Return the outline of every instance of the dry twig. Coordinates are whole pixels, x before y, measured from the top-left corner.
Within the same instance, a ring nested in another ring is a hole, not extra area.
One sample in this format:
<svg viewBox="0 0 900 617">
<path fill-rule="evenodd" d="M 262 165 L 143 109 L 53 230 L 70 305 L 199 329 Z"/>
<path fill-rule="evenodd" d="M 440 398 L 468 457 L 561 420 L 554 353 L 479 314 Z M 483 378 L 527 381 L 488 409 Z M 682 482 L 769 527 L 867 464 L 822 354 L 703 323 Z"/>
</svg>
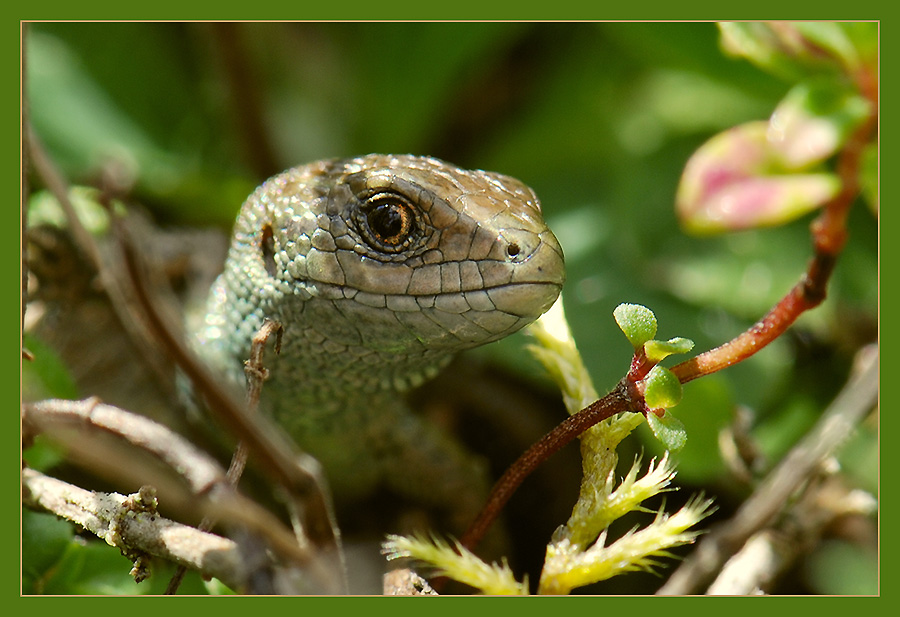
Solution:
<svg viewBox="0 0 900 617">
<path fill-rule="evenodd" d="M 247 572 L 241 553 L 233 541 L 163 518 L 154 512 L 135 509 L 134 504 L 138 494 L 126 496 L 115 493 L 101 493 L 84 489 L 26 468 L 22 471 L 23 503 L 33 509 L 44 510 L 79 525 L 133 558 L 145 554 L 161 557 L 220 580 L 233 589 L 241 589 L 247 580 Z"/>
<path fill-rule="evenodd" d="M 793 494 L 816 474 L 823 461 L 841 445 L 876 403 L 878 394 L 878 357 L 865 358 L 866 365 L 858 375 L 854 376 L 827 409 L 814 428 L 804 437 L 766 478 L 750 498 L 744 502 L 732 518 L 716 527 L 702 539 L 697 548 L 672 575 L 657 593 L 661 595 L 680 595 L 700 593 L 717 574 L 728 559 L 742 548 L 751 536 L 771 523 L 790 501 Z"/>
<path fill-rule="evenodd" d="M 249 413 L 255 414 L 257 410 L 263 382 L 268 378 L 268 372 L 263 363 L 263 355 L 266 344 L 270 336 L 276 335 L 275 351 L 279 354 L 281 335 L 283 329 L 280 323 L 267 319 L 253 339 L 251 350 L 251 357 L 246 364 L 245 371 L 247 375 L 248 387 L 247 401 Z M 245 467 L 249 453 L 248 449 L 243 441 L 239 441 L 236 447 L 226 475 L 226 479 L 229 485 L 236 488 Z M 187 566 L 182 565 L 176 570 L 165 592 L 166 595 L 175 595 L 187 571 Z M 215 523 L 214 519 L 205 516 L 198 527 L 202 531 L 209 531 Z M 298 535 L 303 533 L 299 530 Z"/>
</svg>

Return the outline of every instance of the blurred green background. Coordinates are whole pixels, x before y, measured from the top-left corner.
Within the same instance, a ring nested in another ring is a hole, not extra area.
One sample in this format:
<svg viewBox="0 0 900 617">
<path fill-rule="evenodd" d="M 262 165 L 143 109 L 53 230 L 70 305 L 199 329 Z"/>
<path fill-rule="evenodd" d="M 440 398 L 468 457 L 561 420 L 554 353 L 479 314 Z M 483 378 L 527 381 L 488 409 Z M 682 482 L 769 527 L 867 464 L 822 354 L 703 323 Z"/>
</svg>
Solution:
<svg viewBox="0 0 900 617">
<path fill-rule="evenodd" d="M 382 152 L 425 154 L 518 177 L 535 189 L 567 256 L 568 280 L 563 296 L 574 335 L 600 391 L 613 386 L 627 369 L 632 351 L 611 317 L 619 302 L 641 303 L 657 313 L 660 338 L 689 337 L 699 352 L 726 341 L 752 324 L 798 280 L 811 253 L 807 218 L 784 227 L 701 239 L 681 233 L 673 209 L 679 175 L 692 152 L 713 134 L 741 122 L 766 118 L 791 86 L 719 51 L 717 26 L 707 23 L 39 23 L 29 25 L 26 38 L 26 89 L 29 118 L 51 154 L 73 183 L 91 184 L 105 161 L 115 158 L 135 180 L 133 196 L 164 225 L 213 225 L 227 231 L 243 199 L 265 178 L 285 168 L 323 158 Z M 678 484 L 715 495 L 725 511 L 748 493 L 726 476 L 716 438 L 740 405 L 753 411 L 753 433 L 765 455 L 774 462 L 809 428 L 843 384 L 856 350 L 877 339 L 877 221 L 868 208 L 856 207 L 850 220 L 850 239 L 833 278 L 828 301 L 770 347 L 739 366 L 686 386 L 684 402 L 673 410 L 688 428 L 689 442 L 680 456 Z M 869 549 L 837 539 L 787 585 L 790 592 L 875 593 L 875 557 Z M 849 476 L 867 490 L 877 491 L 876 426 L 865 426 L 842 458 Z M 526 341 L 521 335 L 479 352 L 533 375 L 538 370 L 515 351 Z M 660 452 L 645 431 L 621 456 L 629 464 L 632 454 Z M 860 576 L 834 577 L 835 568 L 848 564 L 848 546 Z"/>
</svg>

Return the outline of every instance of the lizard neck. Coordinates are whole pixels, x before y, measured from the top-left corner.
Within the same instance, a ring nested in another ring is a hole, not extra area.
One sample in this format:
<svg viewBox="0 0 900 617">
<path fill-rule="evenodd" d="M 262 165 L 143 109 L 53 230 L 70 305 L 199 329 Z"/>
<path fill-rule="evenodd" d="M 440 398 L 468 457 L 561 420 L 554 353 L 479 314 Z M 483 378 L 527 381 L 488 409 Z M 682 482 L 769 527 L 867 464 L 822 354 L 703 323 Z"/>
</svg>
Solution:
<svg viewBox="0 0 900 617">
<path fill-rule="evenodd" d="M 396 399 L 400 393 L 420 385 L 437 374 L 451 359 L 454 354 L 442 349 L 431 349 L 424 345 L 411 351 L 406 342 L 407 353 L 397 353 L 393 347 L 397 337 L 358 339 L 360 329 L 378 330 L 381 326 L 377 322 L 365 323 L 365 318 L 348 321 L 347 329 L 336 326 L 341 322 L 332 316 L 339 313 L 339 300 L 298 295 L 282 295 L 280 301 L 255 304 L 243 302 L 228 283 L 226 273 L 215 285 L 205 323 L 196 337 L 205 359 L 216 369 L 225 373 L 236 383 L 244 383 L 243 362 L 249 357 L 252 338 L 267 318 L 279 321 L 284 328 L 280 353 L 275 355 L 271 342 L 264 361 L 271 375 L 263 388 L 263 401 L 276 398 L 281 406 L 303 407 L 306 413 L 327 414 L 366 399 Z M 331 329 L 323 327 L 322 313 L 330 315 Z M 276 415 L 281 415 L 281 409 L 272 409 Z"/>
</svg>

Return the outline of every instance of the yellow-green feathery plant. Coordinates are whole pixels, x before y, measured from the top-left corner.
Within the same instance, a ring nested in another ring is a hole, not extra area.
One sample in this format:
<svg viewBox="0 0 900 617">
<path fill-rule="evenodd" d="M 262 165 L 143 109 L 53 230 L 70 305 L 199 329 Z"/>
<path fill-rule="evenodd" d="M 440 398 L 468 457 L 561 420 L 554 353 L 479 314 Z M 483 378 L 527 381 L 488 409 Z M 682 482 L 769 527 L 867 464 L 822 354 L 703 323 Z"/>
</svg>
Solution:
<svg viewBox="0 0 900 617">
<path fill-rule="evenodd" d="M 647 472 L 639 478 L 640 458 L 636 461 L 623 479 L 616 484 L 617 445 L 641 423 L 644 414 L 623 412 L 599 423 L 580 435 L 583 473 L 580 495 L 567 522 L 555 531 L 547 548 L 538 590 L 542 594 L 565 594 L 575 588 L 597 582 L 625 572 L 651 568 L 673 547 L 691 542 L 700 533 L 689 529 L 710 513 L 711 499 L 694 498 L 673 515 L 659 511 L 653 521 L 642 529 L 634 529 L 607 545 L 607 529 L 611 523 L 631 511 L 646 511 L 640 503 L 668 488 L 675 475 L 667 454 L 659 462 L 651 461 Z M 461 546 L 423 538 L 390 536 L 384 544 L 384 554 L 390 559 L 410 557 L 437 569 L 440 573 L 491 595 L 528 593 L 527 581 L 518 583 L 506 563 L 489 565 Z M 537 343 L 529 348 L 559 386 L 568 412 L 574 414 L 597 399 L 598 395 L 573 340 L 560 299 L 550 311 L 529 328 Z M 634 346 L 636 355 L 655 363 L 669 354 L 687 351 L 693 343 L 684 339 L 672 339 L 666 342 L 651 340 L 656 330 L 656 319 L 648 309 L 634 305 L 620 305 L 615 312 L 616 320 Z M 676 404 L 680 396 L 680 383 L 673 387 L 667 370 L 655 365 L 647 376 L 645 396 L 650 407 L 667 407 Z M 660 410 L 660 415 L 647 413 L 653 431 L 673 449 L 684 443 L 683 430 L 671 415 Z M 666 403 L 657 406 L 653 399 Z"/>
</svg>

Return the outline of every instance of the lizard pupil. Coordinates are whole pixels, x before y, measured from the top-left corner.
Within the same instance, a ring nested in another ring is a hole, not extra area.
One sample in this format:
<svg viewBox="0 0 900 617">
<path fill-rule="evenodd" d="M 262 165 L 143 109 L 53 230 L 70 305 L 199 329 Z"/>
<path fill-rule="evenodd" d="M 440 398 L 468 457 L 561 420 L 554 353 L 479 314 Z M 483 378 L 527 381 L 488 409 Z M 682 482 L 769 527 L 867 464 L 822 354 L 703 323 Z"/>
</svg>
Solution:
<svg viewBox="0 0 900 617">
<path fill-rule="evenodd" d="M 370 229 L 379 241 L 391 247 L 398 247 L 406 241 L 411 231 L 413 215 L 409 206 L 401 202 L 395 201 L 385 201 L 375 205 L 368 213 L 367 218 Z"/>
</svg>

